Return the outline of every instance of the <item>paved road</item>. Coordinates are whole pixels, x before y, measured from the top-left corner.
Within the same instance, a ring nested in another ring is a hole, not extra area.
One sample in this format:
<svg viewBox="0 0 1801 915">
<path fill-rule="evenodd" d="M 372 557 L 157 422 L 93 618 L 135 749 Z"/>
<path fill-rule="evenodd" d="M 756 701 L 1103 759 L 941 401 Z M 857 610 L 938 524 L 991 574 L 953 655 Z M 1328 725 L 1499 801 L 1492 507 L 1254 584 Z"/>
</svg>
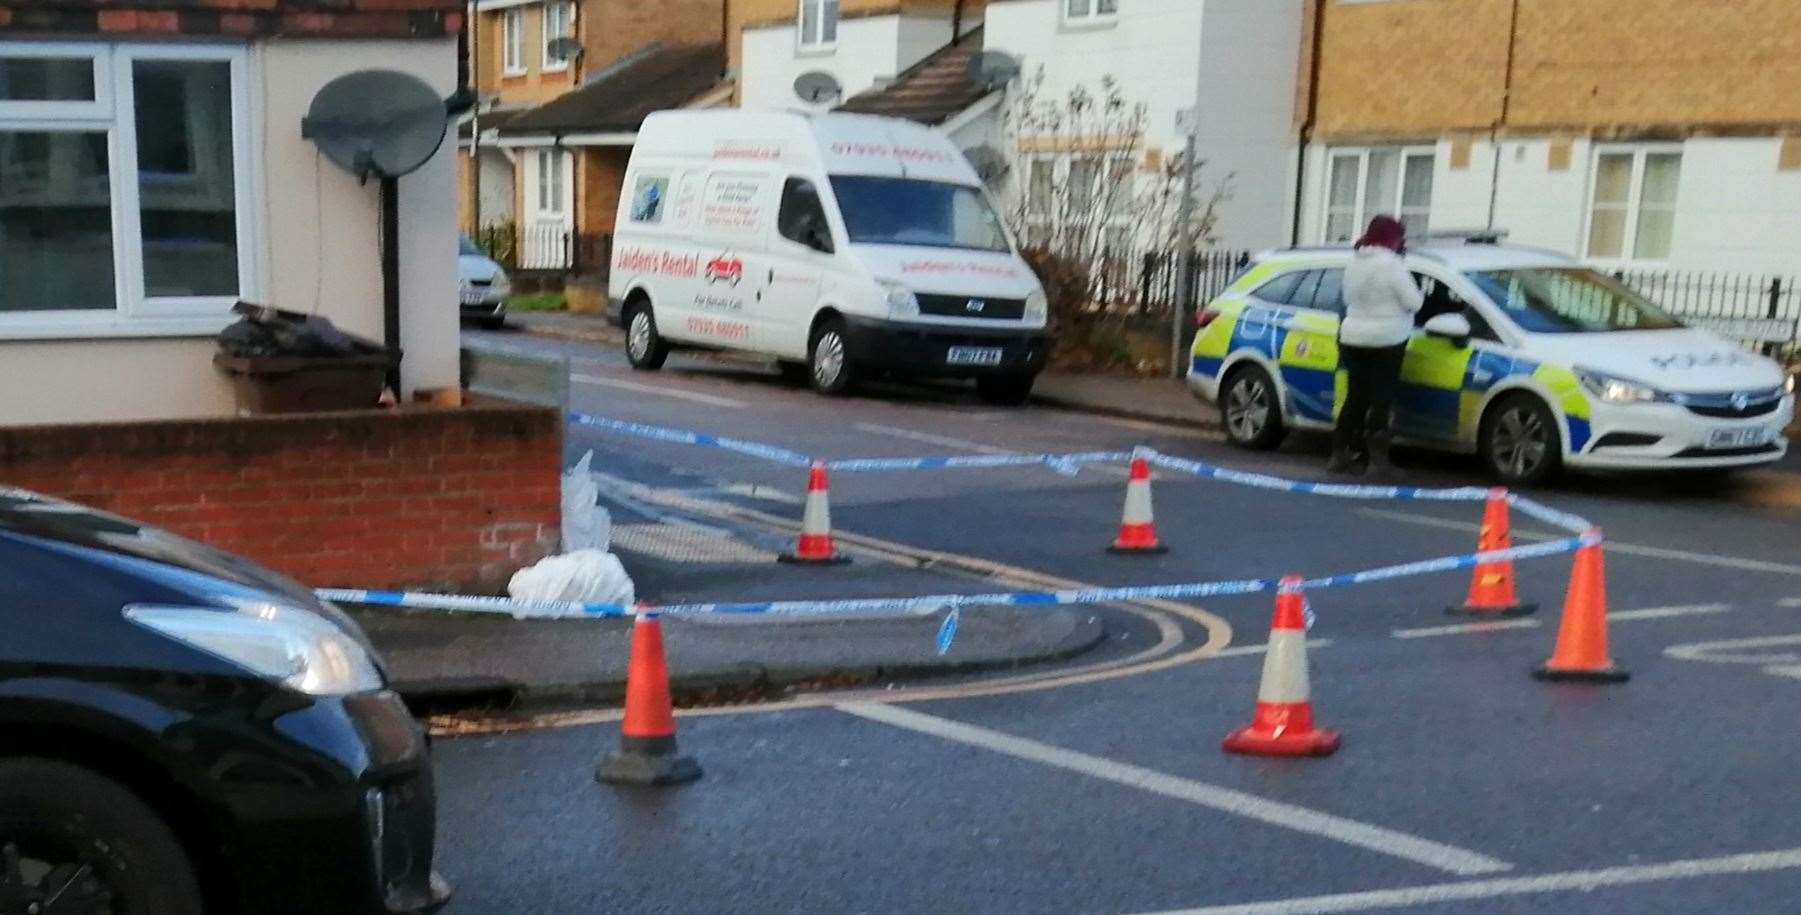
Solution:
<svg viewBox="0 0 1801 915">
<path fill-rule="evenodd" d="M 1782 469 L 1722 488 L 1660 479 L 1574 479 L 1537 495 L 1606 527 L 1613 652 L 1635 679 L 1612 688 L 1540 685 L 1525 674 L 1550 652 L 1568 559 L 1523 562 L 1520 587 L 1547 610 L 1512 627 L 1473 632 L 1442 615 L 1467 582 L 1447 575 L 1314 594 L 1313 692 L 1321 720 L 1345 732 L 1345 748 L 1328 760 L 1279 762 L 1224 756 L 1217 741 L 1250 714 L 1269 614 L 1268 598 L 1225 599 L 1160 621 L 1108 618 L 1143 651 L 1102 652 L 1097 673 L 1016 678 L 1009 689 L 952 681 L 898 703 L 881 691 L 683 716 L 681 740 L 708 768 L 701 783 L 668 792 L 622 791 L 594 786 L 588 770 L 617 737 L 606 711 L 565 719 L 566 727 L 440 741 L 444 870 L 461 886 L 450 912 L 1116 912 L 1215 911 L 1628 912 L 1777 911 L 1801 892 L 1801 823 L 1789 801 L 1801 731 L 1791 726 L 1801 688 L 1801 478 Z M 1366 505 L 1160 476 L 1156 489 L 1159 529 L 1173 549 L 1161 558 L 1112 558 L 1101 551 L 1118 519 L 1123 480 L 1100 467 L 1072 478 L 1037 469 L 839 476 L 832 482 L 839 530 L 1098 584 L 1146 583 L 1346 571 L 1469 550 L 1479 506 L 1406 503 Z M 1203 432 L 1039 409 L 999 411 L 951 389 L 902 389 L 850 400 L 825 400 L 754 370 L 677 357 L 661 375 L 632 374 L 612 351 L 485 333 L 482 344 L 563 351 L 577 359 L 577 410 L 763 441 L 821 457 L 1124 449 L 1142 443 L 1179 455 L 1293 476 L 1314 475 L 1322 460 L 1305 446 L 1258 458 L 1229 450 Z M 793 517 L 803 481 L 795 471 L 717 451 L 627 440 L 575 429 L 569 443 L 642 499 L 759 538 L 754 513 Z M 1423 457 L 1407 476 L 1432 486 L 1480 482 L 1465 463 Z M 830 595 L 832 570 L 817 570 L 806 596 Z M 742 577 L 760 581 L 767 567 L 746 559 Z"/>
</svg>

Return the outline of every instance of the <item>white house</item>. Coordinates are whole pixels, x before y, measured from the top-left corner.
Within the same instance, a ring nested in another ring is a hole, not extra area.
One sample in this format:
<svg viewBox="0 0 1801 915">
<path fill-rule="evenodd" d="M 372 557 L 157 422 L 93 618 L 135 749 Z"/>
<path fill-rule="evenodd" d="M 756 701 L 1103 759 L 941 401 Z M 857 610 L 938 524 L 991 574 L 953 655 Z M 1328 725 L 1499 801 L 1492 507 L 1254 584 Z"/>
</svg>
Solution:
<svg viewBox="0 0 1801 915">
<path fill-rule="evenodd" d="M 335 3 L 283 0 L 250 8 L 233 0 L 198 0 L 182 11 L 93 0 L 66 0 L 50 10 L 14 11 L 0 46 L 0 425 L 229 416 L 236 410 L 229 383 L 211 363 L 215 334 L 235 319 L 229 310 L 239 299 L 328 317 L 350 332 L 379 340 L 384 333 L 377 191 L 324 160 L 299 127 L 315 93 L 333 78 L 368 67 L 403 71 L 447 95 L 456 90 L 460 4 L 451 0 L 353 0 Z M 421 169 L 399 180 L 401 323 L 404 391 L 456 385 L 458 378 L 452 142 Z"/>
</svg>

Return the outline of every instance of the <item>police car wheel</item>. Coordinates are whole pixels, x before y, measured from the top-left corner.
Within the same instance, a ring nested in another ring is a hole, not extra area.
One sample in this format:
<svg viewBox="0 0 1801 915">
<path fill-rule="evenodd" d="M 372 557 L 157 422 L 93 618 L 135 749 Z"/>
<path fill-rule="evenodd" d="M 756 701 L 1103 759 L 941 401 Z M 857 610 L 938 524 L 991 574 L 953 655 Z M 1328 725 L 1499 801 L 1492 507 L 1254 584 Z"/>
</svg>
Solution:
<svg viewBox="0 0 1801 915">
<path fill-rule="evenodd" d="M 842 322 L 831 319 L 816 331 L 810 347 L 810 372 L 812 385 L 818 392 L 829 395 L 843 394 L 851 388 L 855 377 Z"/>
<path fill-rule="evenodd" d="M 1540 482 L 1554 474 L 1561 464 L 1561 441 L 1554 414 L 1542 401 L 1530 395 L 1513 395 L 1495 404 L 1484 419 L 1480 441 L 1481 455 L 1495 476 L 1504 482 L 1516 485 Z"/>
<path fill-rule="evenodd" d="M 1286 434 L 1274 384 L 1268 373 L 1259 366 L 1246 365 L 1233 370 L 1226 379 L 1220 399 L 1222 422 L 1228 440 L 1239 446 L 1255 450 L 1266 450 L 1276 448 Z"/>
<path fill-rule="evenodd" d="M 654 315 L 647 302 L 631 305 L 626 321 L 627 335 L 626 347 L 628 359 L 633 368 L 647 371 L 660 369 L 667 359 L 669 352 L 668 346 L 661 338 L 657 330 Z"/>
</svg>

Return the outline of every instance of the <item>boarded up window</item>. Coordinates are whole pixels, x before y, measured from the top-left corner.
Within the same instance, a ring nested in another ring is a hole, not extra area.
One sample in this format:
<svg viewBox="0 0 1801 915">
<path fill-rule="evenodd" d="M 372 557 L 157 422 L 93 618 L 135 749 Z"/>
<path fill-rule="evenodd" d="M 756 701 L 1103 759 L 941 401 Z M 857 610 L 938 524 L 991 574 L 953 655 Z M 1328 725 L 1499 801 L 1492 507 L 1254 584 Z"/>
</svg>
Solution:
<svg viewBox="0 0 1801 915">
<path fill-rule="evenodd" d="M 1466 139 L 1453 140 L 1450 146 L 1450 169 L 1457 171 L 1467 170 L 1471 165 L 1472 143 Z"/>
<path fill-rule="evenodd" d="M 1572 164 L 1572 151 L 1573 143 L 1568 140 L 1553 140 L 1549 145 L 1547 167 L 1549 171 L 1556 172 L 1568 171 Z"/>
<path fill-rule="evenodd" d="M 1788 136 L 1783 138 L 1779 156 L 1778 168 L 1782 171 L 1801 171 L 1801 136 Z"/>
</svg>

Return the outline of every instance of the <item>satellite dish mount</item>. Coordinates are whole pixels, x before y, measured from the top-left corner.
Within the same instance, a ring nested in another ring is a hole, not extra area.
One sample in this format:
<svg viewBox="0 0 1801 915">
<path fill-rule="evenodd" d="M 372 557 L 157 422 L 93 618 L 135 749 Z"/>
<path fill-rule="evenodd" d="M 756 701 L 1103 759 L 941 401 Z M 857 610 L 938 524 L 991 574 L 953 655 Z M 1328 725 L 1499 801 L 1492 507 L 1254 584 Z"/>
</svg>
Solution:
<svg viewBox="0 0 1801 915">
<path fill-rule="evenodd" d="M 1019 77 L 1023 67 L 1019 60 L 1013 56 L 1001 51 L 990 50 L 981 52 L 970 59 L 968 76 L 971 81 L 985 90 L 991 92 L 1003 89 Z"/>
<path fill-rule="evenodd" d="M 371 177 L 379 179 L 381 254 L 384 294 L 384 342 L 390 354 L 400 353 L 398 210 L 397 179 L 418 169 L 434 156 L 443 144 L 449 118 L 448 103 L 425 82 L 409 74 L 384 70 L 363 70 L 338 77 L 319 90 L 301 124 L 302 137 L 311 140 L 325 157 L 364 183 Z M 401 391 L 397 359 L 386 381 L 397 397 Z"/>
</svg>

